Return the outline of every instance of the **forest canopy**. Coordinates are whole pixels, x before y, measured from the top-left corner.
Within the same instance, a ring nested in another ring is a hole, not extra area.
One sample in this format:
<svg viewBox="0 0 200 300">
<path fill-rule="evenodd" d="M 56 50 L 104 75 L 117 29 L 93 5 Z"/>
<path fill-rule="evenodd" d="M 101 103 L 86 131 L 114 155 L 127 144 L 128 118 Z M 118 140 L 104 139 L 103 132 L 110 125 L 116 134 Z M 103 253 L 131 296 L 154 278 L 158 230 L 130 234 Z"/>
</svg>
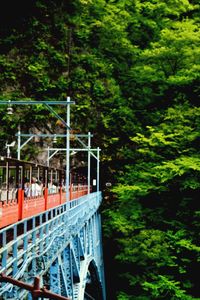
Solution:
<svg viewBox="0 0 200 300">
<path fill-rule="evenodd" d="M 195 272 L 199 270 L 200 253 L 199 236 L 200 212 L 199 198 L 200 178 L 200 109 L 199 105 L 200 59 L 200 46 L 199 5 L 197 0 L 151 0 L 147 1 L 137 0 L 62 0 L 13 1 L 7 1 L 0 11 L 0 100 L 33 99 L 37 101 L 44 100 L 62 100 L 69 96 L 75 101 L 76 105 L 72 107 L 72 127 L 81 132 L 90 132 L 94 133 L 93 144 L 101 147 L 101 185 L 105 199 L 102 208 L 104 240 L 104 251 L 108 299 L 136 299 L 140 300 L 151 299 L 200 299 L 199 283 Z M 11 118 L 5 114 L 5 107 L 0 106 L 1 129 L 0 128 L 1 152 L 5 154 L 5 141 L 12 141 L 20 121 L 22 131 L 27 132 L 32 128 L 40 130 L 61 130 L 51 115 L 47 117 L 47 113 L 41 105 L 36 109 L 28 106 L 22 111 L 16 107 L 16 114 Z M 37 153 L 36 144 L 26 148 L 24 154 L 25 159 L 33 159 Z M 58 113 L 64 117 L 66 112 L 58 108 Z M 112 188 L 106 188 L 106 182 L 112 182 Z"/>
</svg>

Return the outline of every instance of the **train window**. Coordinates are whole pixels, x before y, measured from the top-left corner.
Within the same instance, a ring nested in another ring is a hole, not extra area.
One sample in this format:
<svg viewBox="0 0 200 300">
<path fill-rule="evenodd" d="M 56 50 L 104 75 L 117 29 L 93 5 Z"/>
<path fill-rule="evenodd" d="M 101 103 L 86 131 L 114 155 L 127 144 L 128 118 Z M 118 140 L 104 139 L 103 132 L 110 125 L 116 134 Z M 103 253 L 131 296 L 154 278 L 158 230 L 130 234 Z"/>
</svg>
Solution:
<svg viewBox="0 0 200 300">
<path fill-rule="evenodd" d="M 40 177 L 40 167 L 38 166 L 33 166 L 32 171 L 32 177 L 36 178 L 37 180 L 38 181 L 43 182 L 43 178 Z"/>
<path fill-rule="evenodd" d="M 5 161 L 1 161 L 0 170 L 0 201 L 6 201 L 13 200 L 17 198 L 17 169 L 15 161 L 9 160 L 11 161 L 6 160 Z"/>
<path fill-rule="evenodd" d="M 23 168 L 24 167 L 20 166 L 19 167 L 18 173 L 19 171 L 18 176 L 18 187 L 21 188 L 22 188 L 23 178 Z"/>
<path fill-rule="evenodd" d="M 44 172 L 43 168 L 40 167 L 39 170 L 39 180 L 43 183 L 43 187 L 45 184 L 45 178 L 43 178 L 44 176 Z"/>
<path fill-rule="evenodd" d="M 0 166 L 0 188 L 2 186 L 3 182 L 3 168 L 4 167 Z"/>
<path fill-rule="evenodd" d="M 32 166 L 30 165 L 25 165 L 24 170 L 25 182 L 27 182 L 31 183 L 32 173 Z"/>
<path fill-rule="evenodd" d="M 58 171 L 57 170 L 53 170 L 53 181 L 56 183 L 58 183 Z"/>
<path fill-rule="evenodd" d="M 8 179 L 9 188 L 15 188 L 16 186 L 16 166 L 11 166 L 13 165 L 9 166 Z"/>
<path fill-rule="evenodd" d="M 52 183 L 53 181 L 53 170 L 51 169 L 49 170 L 48 171 L 48 183 Z"/>
</svg>

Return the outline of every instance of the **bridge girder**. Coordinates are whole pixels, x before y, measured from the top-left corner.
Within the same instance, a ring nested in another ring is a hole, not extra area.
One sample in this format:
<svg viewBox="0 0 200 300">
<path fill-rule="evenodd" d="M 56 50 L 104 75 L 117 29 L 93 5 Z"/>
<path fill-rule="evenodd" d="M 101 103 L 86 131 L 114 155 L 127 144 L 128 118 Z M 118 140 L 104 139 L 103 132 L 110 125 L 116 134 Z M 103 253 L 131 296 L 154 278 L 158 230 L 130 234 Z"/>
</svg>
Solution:
<svg viewBox="0 0 200 300">
<path fill-rule="evenodd" d="M 91 284 L 95 285 L 95 290 L 97 294 L 96 300 L 105 300 L 105 290 L 102 253 L 100 216 L 98 209 L 101 202 L 101 193 L 93 193 L 71 202 L 57 207 L 41 216 L 38 216 L 38 220 L 46 220 L 42 222 L 28 233 L 27 228 L 27 223 L 24 225 L 25 231 L 16 241 L 12 241 L 9 245 L 7 245 L 2 253 L 2 259 L 4 259 L 4 268 L 0 268 L 0 273 L 3 272 L 16 278 L 32 284 L 34 276 L 39 275 L 44 285 L 53 292 L 70 298 L 74 300 L 83 300 L 87 297 L 85 293 L 92 291 Z M 2 284 L 0 288 L 0 296 L 3 299 L 24 299 L 27 295 L 27 291 L 14 287 L 10 284 Z M 11 261 L 8 259 L 9 255 L 12 257 Z M 28 298 L 31 298 L 29 293 Z"/>
</svg>

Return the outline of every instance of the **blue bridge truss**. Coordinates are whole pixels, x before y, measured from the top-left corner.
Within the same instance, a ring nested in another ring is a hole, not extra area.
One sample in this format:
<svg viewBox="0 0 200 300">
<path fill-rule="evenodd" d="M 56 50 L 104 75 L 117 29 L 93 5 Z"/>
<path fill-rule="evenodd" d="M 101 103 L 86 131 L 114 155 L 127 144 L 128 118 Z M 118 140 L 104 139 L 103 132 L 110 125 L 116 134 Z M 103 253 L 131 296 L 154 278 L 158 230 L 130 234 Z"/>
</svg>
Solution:
<svg viewBox="0 0 200 300">
<path fill-rule="evenodd" d="M 102 199 L 101 192 L 96 192 L 84 196 L 61 205 L 37 215 L 14 224 L 0 230 L 0 274 L 6 275 L 23 282 L 33 284 L 35 276 L 39 276 L 41 285 L 52 292 L 74 300 L 82 300 L 86 299 L 105 300 L 105 289 L 101 234 L 101 219 L 99 209 Z M 31 294 L 26 290 L 8 282 L 2 282 L 0 285 L 0 299 L 32 299 Z"/>
</svg>

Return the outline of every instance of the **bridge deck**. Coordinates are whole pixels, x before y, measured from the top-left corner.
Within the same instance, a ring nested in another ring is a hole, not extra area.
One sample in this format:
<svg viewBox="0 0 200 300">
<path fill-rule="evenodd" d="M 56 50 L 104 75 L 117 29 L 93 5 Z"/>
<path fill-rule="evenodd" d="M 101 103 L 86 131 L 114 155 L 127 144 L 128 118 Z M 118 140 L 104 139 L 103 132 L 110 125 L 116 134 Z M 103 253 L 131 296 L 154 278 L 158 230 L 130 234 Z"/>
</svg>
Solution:
<svg viewBox="0 0 200 300">
<path fill-rule="evenodd" d="M 38 275 L 43 278 L 43 282 L 48 281 L 49 287 L 59 294 L 69 296 L 73 299 L 81 299 L 80 282 L 84 279 L 80 276 L 87 276 L 81 268 L 84 260 L 85 267 L 90 265 L 91 261 L 96 261 L 99 266 L 99 281 L 103 284 L 102 270 L 103 264 L 101 249 L 101 241 L 99 219 L 98 209 L 101 202 L 101 193 L 92 193 L 53 208 L 35 216 L 23 220 L 0 230 L 0 241 L 1 245 L 0 252 L 0 274 L 4 273 L 11 276 L 16 279 L 23 280 L 32 284 L 34 276 Z M 26 295 L 26 291 L 17 288 L 8 283 L 2 283 L 0 289 L 0 296 L 5 297 L 1 299 L 11 299 L 16 296 L 22 299 Z M 59 270 L 60 278 L 56 278 L 57 271 L 55 271 L 55 261 L 56 266 Z M 57 285 L 59 280 L 60 288 Z M 47 280 L 49 276 L 51 280 Z"/>
</svg>

